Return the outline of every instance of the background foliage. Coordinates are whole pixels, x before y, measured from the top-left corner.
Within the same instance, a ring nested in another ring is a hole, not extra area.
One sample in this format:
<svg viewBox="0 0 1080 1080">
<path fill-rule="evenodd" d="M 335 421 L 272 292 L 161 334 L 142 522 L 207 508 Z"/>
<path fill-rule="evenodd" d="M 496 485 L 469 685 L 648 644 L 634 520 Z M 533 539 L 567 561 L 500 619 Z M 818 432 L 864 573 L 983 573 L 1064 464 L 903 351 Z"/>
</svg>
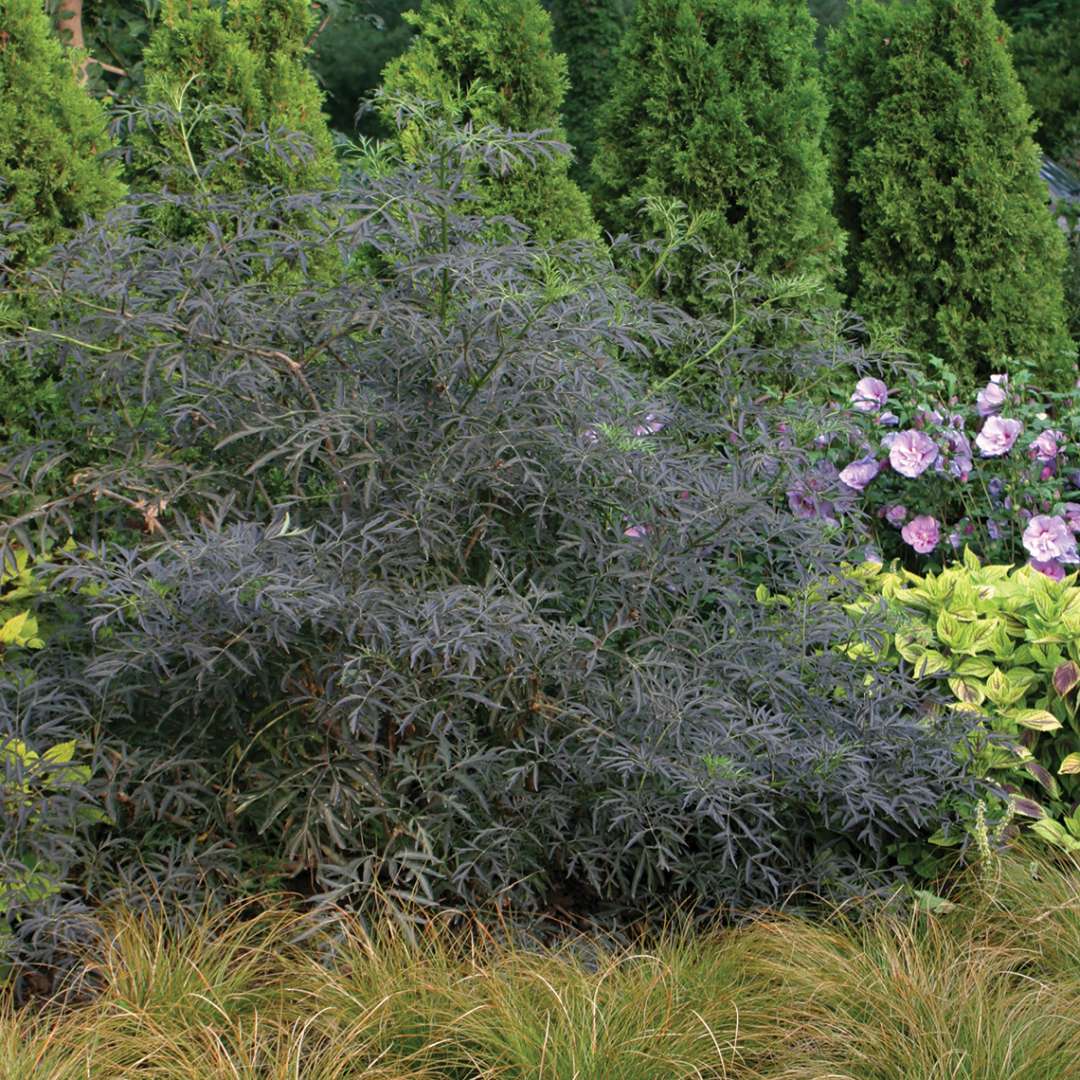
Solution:
<svg viewBox="0 0 1080 1080">
<path fill-rule="evenodd" d="M 0 205 L 5 221 L 19 226 L 16 232 L 8 225 L 0 236 L 0 266 L 8 268 L 35 261 L 68 231 L 80 225 L 84 216 L 102 212 L 117 202 L 125 193 L 115 164 L 103 164 L 99 157 L 110 148 L 105 111 L 78 87 L 73 66 L 52 30 L 41 4 L 31 0 L 8 0 L 4 9 L 4 40 L 0 50 Z"/>
<path fill-rule="evenodd" d="M 1065 327 L 1061 280 L 1065 256 L 1063 238 L 1048 215 L 1046 187 L 1038 176 L 1038 152 L 1031 138 L 1030 112 L 1009 60 L 1003 29 L 988 0 L 920 0 L 908 6 L 863 0 L 830 39 L 828 70 L 834 105 L 834 157 L 841 221 L 850 234 L 847 294 L 865 316 L 901 326 L 911 347 L 943 357 L 961 377 L 986 377 L 1009 356 L 1029 361 L 1046 374 L 1075 372 L 1076 357 Z"/>
<path fill-rule="evenodd" d="M 388 120 L 393 110 L 393 97 L 403 94 L 438 104 L 453 121 L 481 127 L 491 125 L 518 132 L 545 132 L 559 141 L 564 138 L 559 111 L 567 90 L 566 59 L 553 50 L 550 18 L 535 0 L 425 0 L 417 14 L 406 16 L 419 31 L 406 52 L 388 65 L 384 73 Z M 596 231 L 586 197 L 568 175 L 570 160 L 567 146 L 551 147 L 551 151 L 525 169 L 508 162 L 507 172 L 476 179 L 476 192 L 486 215 L 509 215 L 530 227 L 540 241 L 594 236 Z M 398 133 L 407 154 L 422 157 L 430 151 L 429 135 L 416 123 Z"/>
<path fill-rule="evenodd" d="M 144 122 L 134 137 L 133 172 L 144 177 L 158 177 L 164 164 L 169 189 L 180 192 L 196 190 L 238 191 L 246 184 L 282 186 L 290 190 L 306 190 L 333 184 L 336 170 L 329 131 L 321 110 L 322 96 L 306 64 L 306 42 L 314 24 L 307 0 L 236 0 L 224 7 L 210 0 L 167 0 L 144 57 L 145 100 L 176 112 L 178 124 Z M 231 109 L 244 130 L 284 131 L 304 139 L 315 153 L 282 156 L 269 146 L 262 150 L 252 145 L 244 156 L 223 154 L 237 139 L 224 114 Z"/>
<path fill-rule="evenodd" d="M 611 99 L 599 120 L 599 150 L 592 164 L 597 178 L 595 196 L 604 224 L 614 231 L 657 233 L 664 227 L 654 214 L 640 217 L 642 198 L 680 199 L 691 215 L 700 215 L 697 231 L 714 257 L 738 261 L 760 274 L 813 274 L 827 279 L 838 272 L 843 242 L 830 208 L 832 199 L 822 141 L 828 107 L 818 75 L 811 18 L 797 0 L 691 3 L 687 0 L 640 0 L 623 46 Z M 710 259 L 688 247 L 668 262 L 666 296 L 695 308 L 708 307 L 698 275 Z"/>
<path fill-rule="evenodd" d="M 555 0 L 551 5 L 555 47 L 568 58 L 569 90 L 563 108 L 568 140 L 576 157 L 570 173 L 578 183 L 587 189 L 592 182 L 590 166 L 595 150 L 598 115 L 608 97 L 619 66 L 619 48 L 634 8 L 634 0 Z"/>
</svg>

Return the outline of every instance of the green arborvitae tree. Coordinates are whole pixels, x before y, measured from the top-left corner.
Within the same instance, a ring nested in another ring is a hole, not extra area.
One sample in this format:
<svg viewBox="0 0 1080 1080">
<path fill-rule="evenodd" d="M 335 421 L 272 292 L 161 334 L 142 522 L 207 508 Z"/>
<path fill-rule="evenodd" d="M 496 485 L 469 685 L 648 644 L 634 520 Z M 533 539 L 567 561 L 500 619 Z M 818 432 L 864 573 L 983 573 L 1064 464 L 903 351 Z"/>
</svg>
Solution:
<svg viewBox="0 0 1080 1080">
<path fill-rule="evenodd" d="M 1029 362 L 1045 373 L 1070 370 L 1075 363 L 1065 326 L 1062 287 L 1065 241 L 1047 211 L 1048 193 L 1038 174 L 1038 151 L 1032 139 L 1031 112 L 1008 55 L 1007 30 L 993 12 L 992 0 L 916 0 L 911 5 L 858 0 L 842 26 L 830 35 L 828 73 L 832 91 L 836 178 L 841 220 L 850 232 L 848 291 L 856 309 L 872 320 L 902 329 L 909 346 L 945 358 L 962 377 L 977 378 L 999 369 L 1005 356 Z"/>
<path fill-rule="evenodd" d="M 567 135 L 576 155 L 571 174 L 580 185 L 587 187 L 593 182 L 589 166 L 595 152 L 597 114 L 608 97 L 617 68 L 618 50 L 633 8 L 633 0 L 554 0 L 551 6 L 555 47 L 567 57 L 570 90 L 563 107 Z"/>
<path fill-rule="evenodd" d="M 145 97 L 149 102 L 180 106 L 183 124 L 156 126 L 152 133 L 143 132 L 137 142 L 136 163 L 149 171 L 160 161 L 169 164 L 170 186 L 175 190 L 194 190 L 199 186 L 190 165 L 203 169 L 236 140 L 220 109 L 237 109 L 246 129 L 297 132 L 311 145 L 312 152 L 302 161 L 271 149 L 255 149 L 214 165 L 202 184 L 223 193 L 240 191 L 251 185 L 273 185 L 289 191 L 312 190 L 336 184 L 337 170 L 330 131 L 322 111 L 322 94 L 306 64 L 307 42 L 314 26 L 311 5 L 305 0 L 229 0 L 223 5 L 212 0 L 167 0 L 144 56 Z"/>
<path fill-rule="evenodd" d="M 94 217 L 113 207 L 125 194 L 118 163 L 101 159 L 102 153 L 110 148 L 105 111 L 77 81 L 75 67 L 78 57 L 66 50 L 53 30 L 40 0 L 0 0 L 0 330 L 35 319 L 47 324 L 52 298 L 33 295 L 23 272 L 43 259 L 51 246 L 65 239 L 87 217 Z M 0 440 L 13 438 L 17 432 L 35 432 L 41 416 L 57 407 L 51 388 L 52 371 L 17 358 L 11 350 L 0 374 Z"/>
<path fill-rule="evenodd" d="M 551 45 L 551 19 L 536 0 L 425 0 L 419 11 L 405 16 L 418 30 L 409 48 L 384 69 L 384 87 L 388 92 L 446 104 L 448 114 L 478 126 L 492 125 L 520 132 L 548 129 L 558 140 L 565 140 L 559 111 L 567 90 L 566 60 Z M 595 237 L 597 232 L 586 197 L 568 175 L 570 156 L 561 154 L 532 163 L 520 162 L 505 176 L 488 175 L 475 181 L 474 193 L 479 196 L 481 212 L 491 215 L 510 215 L 529 227 L 540 241 Z M 407 153 L 415 149 L 409 137 L 418 134 L 407 130 L 402 141 Z"/>
<path fill-rule="evenodd" d="M 117 163 L 104 163 L 100 155 L 110 147 L 105 112 L 78 83 L 72 59 L 55 34 L 40 0 L 0 0 L 0 212 L 24 226 L 19 232 L 0 231 L 0 248 L 9 249 L 7 263 L 15 268 L 36 261 L 45 250 L 83 220 L 113 206 L 125 194 Z"/>
<path fill-rule="evenodd" d="M 645 197 L 676 198 L 693 214 L 708 213 L 701 236 L 709 251 L 684 250 L 668 263 L 667 298 L 694 308 L 706 304 L 697 275 L 706 261 L 737 261 L 763 275 L 813 274 L 827 280 L 838 274 L 844 240 L 832 214 L 827 158 L 822 143 L 828 111 L 814 46 L 815 24 L 802 0 L 640 0 L 624 41 L 613 92 L 600 118 L 594 196 L 604 224 L 616 231 L 650 230 L 639 210 Z"/>
</svg>

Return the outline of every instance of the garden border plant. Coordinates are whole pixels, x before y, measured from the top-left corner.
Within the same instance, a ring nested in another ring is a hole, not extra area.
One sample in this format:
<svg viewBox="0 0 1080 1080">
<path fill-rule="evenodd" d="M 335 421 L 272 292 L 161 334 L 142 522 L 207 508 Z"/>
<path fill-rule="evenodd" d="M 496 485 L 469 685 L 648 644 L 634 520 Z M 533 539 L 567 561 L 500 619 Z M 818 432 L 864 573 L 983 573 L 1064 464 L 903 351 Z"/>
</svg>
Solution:
<svg viewBox="0 0 1080 1080">
<path fill-rule="evenodd" d="M 722 328 L 637 296 L 588 242 L 540 247 L 517 232 L 496 245 L 459 189 L 462 173 L 545 150 L 536 135 L 446 130 L 431 157 L 354 179 L 343 193 L 192 199 L 189 213 L 227 214 L 237 230 L 228 246 L 201 230 L 167 241 L 147 235 L 150 196 L 85 232 L 37 275 L 45 293 L 63 286 L 69 302 L 53 327 L 26 327 L 0 348 L 60 356 L 61 389 L 84 432 L 73 474 L 42 446 L 14 446 L 5 465 L 6 537 L 75 532 L 92 543 L 54 578 L 74 609 L 61 675 L 101 721 L 99 742 L 116 762 L 135 758 L 169 781 L 161 798 L 124 792 L 125 767 L 109 766 L 105 808 L 124 807 L 92 862 L 96 881 L 123 880 L 143 839 L 154 875 L 233 849 L 229 881 L 251 880 L 260 859 L 280 875 L 303 875 L 324 898 L 362 902 L 376 884 L 406 913 L 502 900 L 519 911 L 629 914 L 676 902 L 738 908 L 778 902 L 798 888 L 836 897 L 902 880 L 895 850 L 934 831 L 972 787 L 957 749 L 966 720 L 952 713 L 927 721 L 925 692 L 891 671 L 827 648 L 839 633 L 873 638 L 882 628 L 809 599 L 795 620 L 754 603 L 754 581 L 797 583 L 827 574 L 842 550 L 787 509 L 783 491 L 797 451 L 776 452 L 770 406 L 756 395 L 750 354 L 723 410 L 709 416 L 652 391 L 620 360 L 671 350 L 718 374 L 728 362 Z M 328 248 L 366 271 L 340 281 L 270 282 L 260 268 L 277 258 L 305 259 Z"/>
</svg>

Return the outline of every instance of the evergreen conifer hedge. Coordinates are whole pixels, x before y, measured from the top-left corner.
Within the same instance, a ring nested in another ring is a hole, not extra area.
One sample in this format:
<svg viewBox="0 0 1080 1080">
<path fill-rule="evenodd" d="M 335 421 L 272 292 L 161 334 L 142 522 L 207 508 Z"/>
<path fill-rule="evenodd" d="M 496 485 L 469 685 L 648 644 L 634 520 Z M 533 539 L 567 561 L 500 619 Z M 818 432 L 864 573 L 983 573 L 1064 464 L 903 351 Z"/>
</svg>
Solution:
<svg viewBox="0 0 1080 1080">
<path fill-rule="evenodd" d="M 404 14 L 418 31 L 408 50 L 385 67 L 383 84 L 389 101 L 401 94 L 445 105 L 449 116 L 477 127 L 492 125 L 517 132 L 544 130 L 559 140 L 565 137 L 559 112 L 568 86 L 566 59 L 551 46 L 551 19 L 536 0 L 425 0 L 419 11 Z M 569 177 L 570 154 L 560 153 L 517 163 L 503 176 L 473 176 L 470 185 L 486 216 L 509 215 L 530 227 L 540 241 L 594 237 L 597 230 L 585 195 Z M 430 150 L 419 127 L 410 126 L 401 135 L 407 155 L 418 159 Z"/>
<path fill-rule="evenodd" d="M 832 214 L 827 159 L 822 144 L 828 110 L 814 47 L 815 24 L 802 0 L 640 0 L 622 48 L 614 90 L 599 123 L 595 197 L 605 225 L 617 232 L 642 229 L 639 206 L 646 195 L 679 198 L 693 212 L 713 212 L 701 235 L 709 252 L 685 251 L 669 264 L 668 298 L 693 306 L 702 302 L 698 273 L 709 260 L 737 260 L 760 274 L 813 273 L 827 278 L 837 273 L 844 241 Z"/>
<path fill-rule="evenodd" d="M 216 192 L 237 192 L 250 185 L 272 185 L 293 192 L 334 185 L 338 176 L 330 131 L 321 109 L 323 96 L 306 63 L 307 41 L 313 28 L 311 6 L 304 0 L 231 0 L 225 7 L 210 0 L 168 0 L 144 56 L 146 100 L 177 110 L 184 125 L 164 123 L 154 129 L 152 137 L 139 139 L 136 163 L 156 178 L 156 163 L 168 162 L 169 186 L 176 191 L 192 191 L 204 186 Z M 309 145 L 299 154 L 283 154 L 279 145 L 248 146 L 245 153 L 224 157 L 225 148 L 235 145 L 235 135 L 220 110 L 233 109 L 246 130 L 299 134 Z M 199 169 L 203 179 L 197 181 L 193 169 Z"/>
<path fill-rule="evenodd" d="M 12 223 L 0 233 L 1 265 L 18 266 L 36 261 L 47 247 L 81 224 L 84 215 L 93 216 L 115 204 L 125 194 L 117 163 L 104 162 L 100 155 L 110 147 L 105 112 L 77 82 L 72 60 L 53 31 L 40 0 L 1 0 L 0 11 L 0 213 Z"/>
<path fill-rule="evenodd" d="M 1076 369 L 1066 329 L 1061 291 L 1065 244 L 1047 209 L 1047 191 L 1038 174 L 1038 151 L 1032 139 L 1031 111 L 1009 58 L 1005 27 L 994 14 L 992 0 L 919 0 L 909 5 L 859 0 L 841 27 L 830 35 L 828 75 L 833 95 L 836 175 L 842 222 L 850 232 L 848 290 L 856 309 L 871 319 L 902 327 L 909 345 L 947 359 L 960 374 L 975 378 L 999 369 L 1007 356 L 1029 362 L 1045 374 Z"/>
</svg>

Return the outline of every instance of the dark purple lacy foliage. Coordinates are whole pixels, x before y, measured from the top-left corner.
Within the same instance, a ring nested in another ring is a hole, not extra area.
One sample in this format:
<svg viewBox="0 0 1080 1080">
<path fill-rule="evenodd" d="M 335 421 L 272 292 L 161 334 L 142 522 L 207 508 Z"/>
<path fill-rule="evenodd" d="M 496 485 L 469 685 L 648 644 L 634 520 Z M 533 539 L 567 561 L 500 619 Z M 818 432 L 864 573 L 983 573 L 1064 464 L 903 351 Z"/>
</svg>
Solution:
<svg viewBox="0 0 1080 1080">
<path fill-rule="evenodd" d="M 113 819 L 73 841 L 63 812 L 31 829 L 30 849 L 64 873 L 69 895 L 156 886 L 162 897 L 195 902 L 208 885 L 239 891 L 284 881 L 340 901 L 361 902 L 373 882 L 408 910 L 507 901 L 517 911 L 637 912 L 683 900 L 699 907 L 771 905 L 800 887 L 834 896 L 887 881 L 890 847 L 936 830 L 949 800 L 967 788 L 956 719 L 930 719 L 914 687 L 828 647 L 848 630 L 844 613 L 811 600 L 780 618 L 754 600 L 761 580 L 793 594 L 838 563 L 819 523 L 792 515 L 784 492 L 799 463 L 775 442 L 776 419 L 744 376 L 709 415 L 654 393 L 622 360 L 709 349 L 720 330 L 639 298 L 591 248 L 538 249 L 525 238 L 489 243 L 452 180 L 477 136 L 448 138 L 444 160 L 351 179 L 342 193 L 275 199 L 271 193 L 188 208 L 207 222 L 200 239 L 168 243 L 152 233 L 153 197 L 90 227 L 40 272 L 39 290 L 63 298 L 50 323 L 3 341 L 53 373 L 82 435 L 61 445 L 9 448 L 3 474 L 12 541 L 73 534 L 87 549 L 65 560 L 46 597 L 64 608 L 29 686 L 0 696 L 0 726 L 48 742 L 72 731 L 96 768 L 89 786 Z M 727 354 L 721 349 L 707 360 L 722 391 Z"/>
</svg>

